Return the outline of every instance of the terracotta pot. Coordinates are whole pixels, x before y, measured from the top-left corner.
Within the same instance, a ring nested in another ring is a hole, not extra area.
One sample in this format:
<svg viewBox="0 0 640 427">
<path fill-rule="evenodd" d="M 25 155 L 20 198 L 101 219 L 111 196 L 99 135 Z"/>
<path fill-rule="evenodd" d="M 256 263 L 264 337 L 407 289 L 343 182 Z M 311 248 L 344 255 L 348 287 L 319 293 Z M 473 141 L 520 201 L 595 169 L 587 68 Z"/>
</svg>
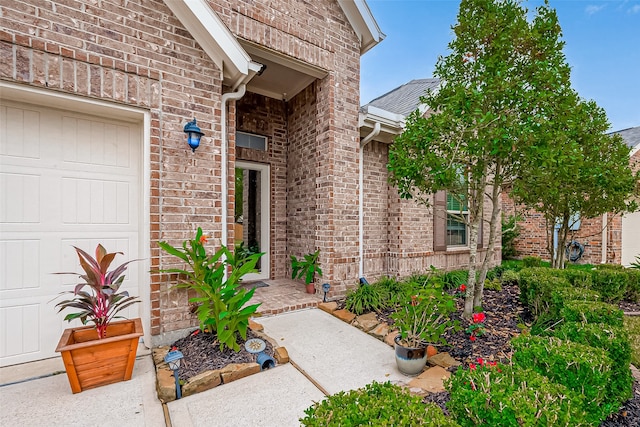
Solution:
<svg viewBox="0 0 640 427">
<path fill-rule="evenodd" d="M 306 292 L 310 294 L 315 294 L 316 292 L 316 291 L 315 287 L 313 283 L 309 283 L 311 284 L 306 284 Z"/>
<path fill-rule="evenodd" d="M 421 373 L 426 364 L 427 358 L 427 351 L 425 347 L 420 348 L 406 347 L 400 344 L 401 337 L 399 334 L 395 339 L 395 354 L 397 366 L 401 373 L 408 376 L 415 376 Z"/>
<path fill-rule="evenodd" d="M 97 332 L 93 326 L 66 329 L 59 342 L 56 351 L 61 353 L 70 385 L 73 393 L 78 393 L 84 390 L 130 379 L 132 375 L 139 339 L 143 334 L 141 319 L 136 319 L 113 322 L 108 326 L 105 338 L 99 340 Z"/>
</svg>

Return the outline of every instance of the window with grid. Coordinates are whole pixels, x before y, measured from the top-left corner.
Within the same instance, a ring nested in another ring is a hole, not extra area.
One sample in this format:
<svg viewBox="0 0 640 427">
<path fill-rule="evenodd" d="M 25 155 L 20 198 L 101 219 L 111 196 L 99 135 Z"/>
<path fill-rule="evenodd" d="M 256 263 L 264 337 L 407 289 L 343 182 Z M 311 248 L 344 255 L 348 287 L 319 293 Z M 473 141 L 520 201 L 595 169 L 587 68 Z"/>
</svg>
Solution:
<svg viewBox="0 0 640 427">
<path fill-rule="evenodd" d="M 463 196 L 447 194 L 446 207 L 447 211 L 446 246 L 466 246 L 468 243 L 468 229 L 467 225 L 469 213 L 467 203 Z"/>
</svg>

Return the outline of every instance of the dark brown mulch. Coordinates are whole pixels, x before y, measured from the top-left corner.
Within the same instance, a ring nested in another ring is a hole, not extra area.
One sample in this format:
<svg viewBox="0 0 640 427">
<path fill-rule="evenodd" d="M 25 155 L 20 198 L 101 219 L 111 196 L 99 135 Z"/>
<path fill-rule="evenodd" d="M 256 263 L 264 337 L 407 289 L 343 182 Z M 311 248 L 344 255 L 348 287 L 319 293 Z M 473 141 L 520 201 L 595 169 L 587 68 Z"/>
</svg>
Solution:
<svg viewBox="0 0 640 427">
<path fill-rule="evenodd" d="M 640 302 L 634 303 L 636 302 L 622 301 L 619 304 L 619 308 L 624 312 L 628 312 L 628 313 L 632 312 L 636 313 L 640 313 Z"/>
<path fill-rule="evenodd" d="M 245 340 L 239 338 L 240 351 L 236 352 L 227 348 L 223 351 L 220 351 L 220 346 L 214 334 L 197 331 L 177 341 L 173 345 L 183 353 L 184 357 L 181 364 L 178 377 L 182 380 L 186 380 L 196 375 L 209 370 L 221 369 L 230 364 L 237 363 L 248 363 L 255 362 L 256 356 L 248 352 L 244 347 Z M 272 346 L 266 339 L 266 346 L 265 353 L 273 357 L 274 353 Z M 256 338 L 263 338 L 248 330 L 247 333 L 247 339 Z"/>
</svg>

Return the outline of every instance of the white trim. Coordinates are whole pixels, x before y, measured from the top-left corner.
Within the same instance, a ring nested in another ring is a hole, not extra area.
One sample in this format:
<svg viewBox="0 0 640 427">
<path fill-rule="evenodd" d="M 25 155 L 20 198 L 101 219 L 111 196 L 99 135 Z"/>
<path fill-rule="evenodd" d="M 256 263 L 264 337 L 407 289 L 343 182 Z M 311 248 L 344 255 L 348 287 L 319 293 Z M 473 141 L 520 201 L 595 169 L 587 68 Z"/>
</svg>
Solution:
<svg viewBox="0 0 640 427">
<path fill-rule="evenodd" d="M 142 153 L 141 178 L 142 199 L 141 204 L 142 214 L 139 219 L 138 239 L 139 239 L 138 255 L 141 259 L 139 273 L 139 296 L 142 302 L 140 313 L 144 330 L 144 342 L 151 348 L 151 334 L 150 317 L 151 313 L 150 294 L 150 275 L 146 272 L 150 271 L 150 178 L 151 174 L 150 165 L 150 149 L 151 121 L 149 111 L 106 101 L 92 99 L 46 89 L 0 81 L 0 99 L 11 100 L 59 109 L 114 119 L 132 123 L 142 123 Z"/>
<path fill-rule="evenodd" d="M 211 8 L 205 0 L 163 0 L 166 4 L 207 54 L 223 72 L 224 82 L 234 88 L 243 82 L 246 77 L 250 75 L 250 71 L 257 72 L 256 67 L 251 65 L 251 58 L 241 46 L 234 36 Z"/>
<path fill-rule="evenodd" d="M 247 280 L 270 279 L 270 234 L 271 230 L 270 225 L 270 191 L 271 187 L 270 178 L 270 165 L 266 164 L 241 161 L 236 161 L 235 166 L 237 168 L 259 171 L 261 173 L 260 184 L 260 197 L 261 203 L 260 207 L 261 217 L 261 222 L 260 249 L 264 254 L 261 259 L 262 270 L 258 273 L 248 274 L 243 277 Z"/>
<path fill-rule="evenodd" d="M 338 0 L 338 3 L 342 9 L 352 27 L 358 36 L 360 41 L 360 54 L 362 55 L 382 41 L 386 37 L 379 27 L 365 0 Z"/>
</svg>

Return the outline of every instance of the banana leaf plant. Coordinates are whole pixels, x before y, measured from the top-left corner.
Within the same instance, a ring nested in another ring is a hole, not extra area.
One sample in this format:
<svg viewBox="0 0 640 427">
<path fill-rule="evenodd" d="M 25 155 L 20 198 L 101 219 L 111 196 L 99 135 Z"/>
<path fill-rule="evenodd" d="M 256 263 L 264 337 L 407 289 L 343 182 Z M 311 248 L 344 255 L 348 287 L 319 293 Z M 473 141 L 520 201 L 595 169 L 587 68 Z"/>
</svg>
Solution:
<svg viewBox="0 0 640 427">
<path fill-rule="evenodd" d="M 129 296 L 127 291 L 118 291 L 125 278 L 124 273 L 128 264 L 138 260 L 132 260 L 124 263 L 109 272 L 109 268 L 116 255 L 124 253 L 120 252 L 108 253 L 100 243 L 95 249 L 95 258 L 81 249 L 74 246 L 84 273 L 66 272 L 54 274 L 65 274 L 78 275 L 83 281 L 75 286 L 74 290 L 63 292 L 59 295 L 72 294 L 72 298 L 58 302 L 55 306 L 59 308 L 58 312 L 67 309 L 76 309 L 81 310 L 66 315 L 64 319 L 69 322 L 79 318 L 83 324 L 93 323 L 100 339 L 105 338 L 107 328 L 111 321 L 122 316 L 115 316 L 118 312 L 140 301 L 137 297 Z"/>
</svg>

